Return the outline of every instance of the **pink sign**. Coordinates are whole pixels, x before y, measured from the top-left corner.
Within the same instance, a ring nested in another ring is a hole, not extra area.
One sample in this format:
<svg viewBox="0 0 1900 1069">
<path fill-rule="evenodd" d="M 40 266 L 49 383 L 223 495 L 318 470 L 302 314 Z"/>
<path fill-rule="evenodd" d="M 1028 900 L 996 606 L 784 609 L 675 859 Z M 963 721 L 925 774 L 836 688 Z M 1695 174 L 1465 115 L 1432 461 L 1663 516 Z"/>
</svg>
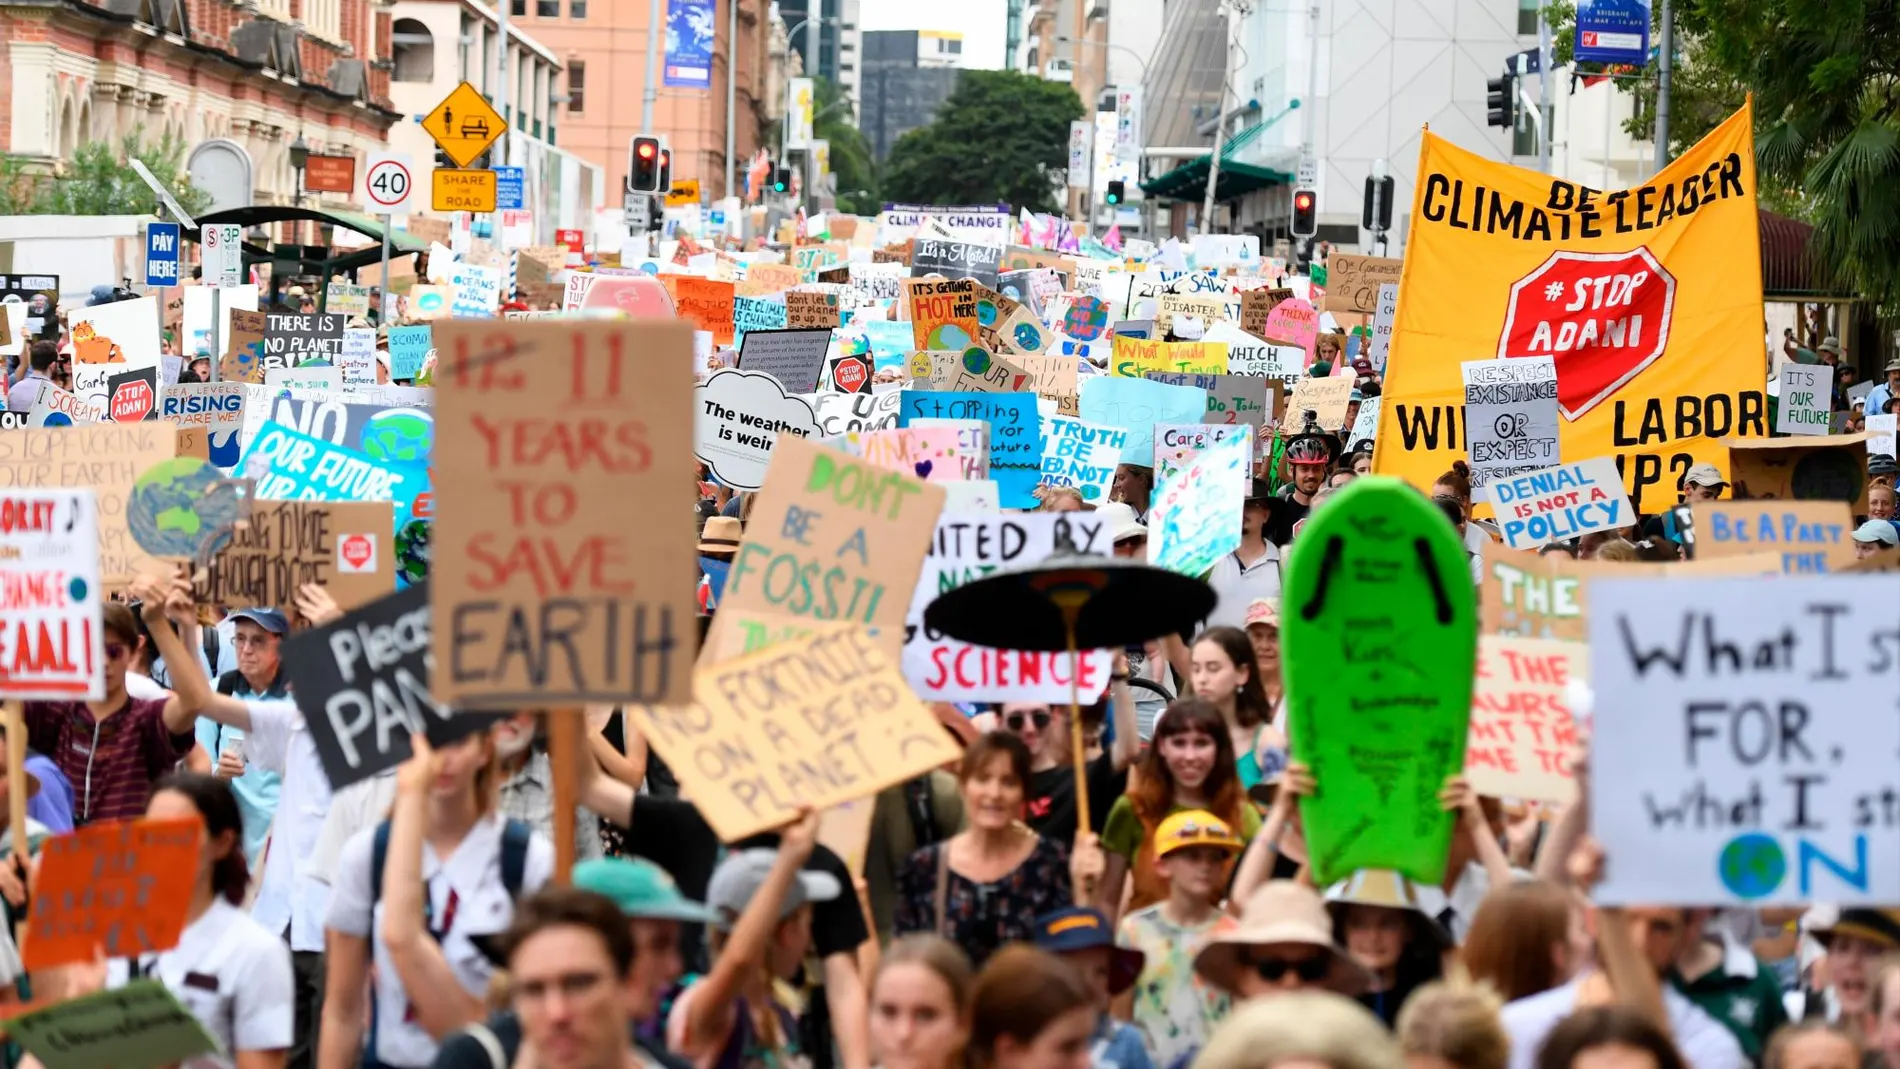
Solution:
<svg viewBox="0 0 1900 1069">
<path fill-rule="evenodd" d="M 983 459 L 966 441 L 962 429 L 955 427 L 910 427 L 859 432 L 857 442 L 867 463 L 935 482 L 954 482 L 987 477 L 987 473 L 971 474 Z"/>
<path fill-rule="evenodd" d="M 1297 298 L 1290 298 L 1278 304 L 1269 314 L 1264 327 L 1264 336 L 1270 339 L 1299 345 L 1306 354 L 1305 364 L 1310 367 L 1314 360 L 1314 352 L 1318 328 L 1318 312 L 1313 304 Z"/>
</svg>

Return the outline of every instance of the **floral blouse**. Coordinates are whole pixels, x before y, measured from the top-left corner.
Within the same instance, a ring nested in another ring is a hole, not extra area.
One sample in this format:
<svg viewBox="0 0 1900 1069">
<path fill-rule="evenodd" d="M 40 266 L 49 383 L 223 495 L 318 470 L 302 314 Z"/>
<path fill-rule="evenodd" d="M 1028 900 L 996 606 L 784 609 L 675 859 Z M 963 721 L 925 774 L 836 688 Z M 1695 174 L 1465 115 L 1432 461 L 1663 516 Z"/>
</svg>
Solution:
<svg viewBox="0 0 1900 1069">
<path fill-rule="evenodd" d="M 1007 942 L 1033 940 L 1036 917 L 1070 906 L 1072 899 L 1067 848 L 1059 841 L 1041 836 L 1029 856 L 1018 867 L 994 882 L 978 884 L 951 870 L 947 874 L 947 896 L 939 932 L 936 896 L 940 852 L 947 848 L 947 842 L 930 845 L 911 854 L 898 876 L 898 898 L 894 929 L 897 935 L 934 931 L 962 947 L 978 967 Z"/>
</svg>

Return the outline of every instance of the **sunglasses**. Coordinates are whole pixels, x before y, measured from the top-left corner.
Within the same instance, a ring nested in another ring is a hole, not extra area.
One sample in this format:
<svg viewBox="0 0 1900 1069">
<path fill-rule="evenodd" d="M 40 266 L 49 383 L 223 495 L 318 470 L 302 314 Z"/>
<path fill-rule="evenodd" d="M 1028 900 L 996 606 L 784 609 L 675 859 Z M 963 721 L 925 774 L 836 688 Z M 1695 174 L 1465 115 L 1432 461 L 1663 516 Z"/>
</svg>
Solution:
<svg viewBox="0 0 1900 1069">
<path fill-rule="evenodd" d="M 1046 730 L 1052 719 L 1052 714 L 1046 709 L 1027 714 L 1021 712 L 1009 714 L 1005 717 L 1005 723 L 1010 732 L 1020 732 L 1025 727 L 1025 719 L 1032 721 L 1038 730 Z"/>
<path fill-rule="evenodd" d="M 1294 973 L 1303 983 L 1316 984 L 1326 979 L 1331 969 L 1331 962 L 1323 957 L 1310 957 L 1292 961 L 1280 958 L 1267 958 L 1255 960 L 1250 963 L 1262 980 L 1271 983 L 1279 983 L 1288 972 Z"/>
<path fill-rule="evenodd" d="M 127 653 L 128 647 L 118 643 L 106 643 L 104 646 L 104 652 L 108 660 L 115 660 L 120 658 Z"/>
</svg>

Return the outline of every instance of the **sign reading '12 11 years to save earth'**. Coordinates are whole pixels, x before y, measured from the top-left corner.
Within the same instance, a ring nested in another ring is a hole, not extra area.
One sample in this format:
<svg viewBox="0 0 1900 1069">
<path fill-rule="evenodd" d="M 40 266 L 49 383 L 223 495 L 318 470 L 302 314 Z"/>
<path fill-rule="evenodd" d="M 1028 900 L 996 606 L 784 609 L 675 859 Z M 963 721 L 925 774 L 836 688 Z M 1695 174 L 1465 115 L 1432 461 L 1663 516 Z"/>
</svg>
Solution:
<svg viewBox="0 0 1900 1069">
<path fill-rule="evenodd" d="M 674 477 L 668 464 L 691 451 L 693 332 L 684 322 L 527 321 L 499 329 L 491 323 L 456 320 L 438 324 L 436 508 L 432 608 L 443 654 L 431 681 L 437 699 L 464 709 L 636 701 L 680 704 L 691 699 L 696 546 L 691 483 Z"/>
</svg>

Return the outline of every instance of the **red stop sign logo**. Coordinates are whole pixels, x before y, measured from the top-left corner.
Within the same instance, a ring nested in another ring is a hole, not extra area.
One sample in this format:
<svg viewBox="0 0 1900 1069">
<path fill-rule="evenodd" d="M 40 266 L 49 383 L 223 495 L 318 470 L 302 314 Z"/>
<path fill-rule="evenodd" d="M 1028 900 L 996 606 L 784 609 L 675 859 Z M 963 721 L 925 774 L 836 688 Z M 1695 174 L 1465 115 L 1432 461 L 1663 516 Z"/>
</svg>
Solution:
<svg viewBox="0 0 1900 1069">
<path fill-rule="evenodd" d="M 111 397 L 110 406 L 111 419 L 115 422 L 133 422 L 145 420 L 153 410 L 153 394 L 150 384 L 141 378 L 123 384 Z"/>
<path fill-rule="evenodd" d="M 339 544 L 339 553 L 351 571 L 362 571 L 370 569 L 375 557 L 375 544 L 370 535 L 354 534 L 345 537 Z"/>
<path fill-rule="evenodd" d="M 1512 287 L 1498 357 L 1553 356 L 1557 374 L 1559 406 L 1566 418 L 1574 421 L 1604 401 L 1661 356 L 1667 345 L 1676 281 L 1646 248 L 1608 254 L 1559 251 Z"/>
<path fill-rule="evenodd" d="M 870 377 L 870 365 L 860 356 L 852 355 L 841 357 L 835 364 L 833 370 L 834 384 L 839 391 L 847 393 L 857 393 L 865 389 Z"/>
</svg>

